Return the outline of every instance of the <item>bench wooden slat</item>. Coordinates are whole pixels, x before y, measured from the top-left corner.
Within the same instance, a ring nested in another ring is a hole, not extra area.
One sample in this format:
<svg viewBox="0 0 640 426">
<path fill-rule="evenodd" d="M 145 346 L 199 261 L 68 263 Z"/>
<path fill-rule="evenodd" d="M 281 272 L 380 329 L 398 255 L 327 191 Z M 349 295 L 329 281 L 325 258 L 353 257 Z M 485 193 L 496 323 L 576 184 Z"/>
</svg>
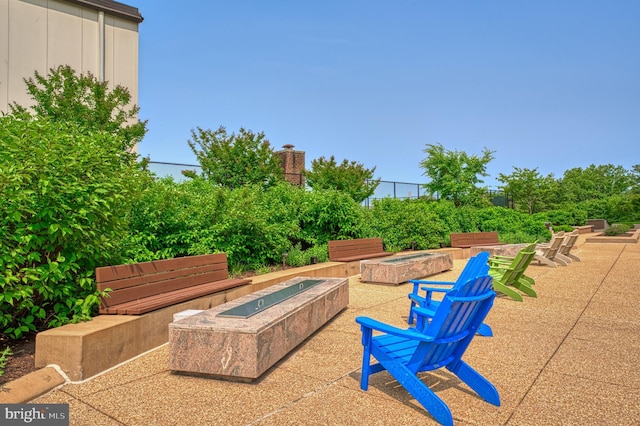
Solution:
<svg viewBox="0 0 640 426">
<path fill-rule="evenodd" d="M 109 288 L 113 291 L 155 282 L 160 282 L 181 277 L 185 275 L 185 269 L 180 269 L 178 270 L 161 272 L 154 274 L 145 275 L 117 280 L 97 283 L 97 287 L 100 291 Z M 226 279 L 228 276 L 227 264 L 217 263 L 215 264 L 207 265 L 195 267 L 188 270 L 188 273 L 193 275 L 209 273 L 212 274 L 219 274 L 220 278 L 212 278 L 215 279 Z"/>
<path fill-rule="evenodd" d="M 331 261 L 340 261 L 345 262 L 392 255 L 394 253 L 386 252 L 383 250 L 382 238 L 368 238 L 366 239 L 338 240 L 331 240 L 328 244 L 329 257 Z"/>
<path fill-rule="evenodd" d="M 179 277 L 161 281 L 153 282 L 139 285 L 134 287 L 129 287 L 108 293 L 111 297 L 104 298 L 105 305 L 110 306 L 122 303 L 129 300 L 139 299 L 145 297 L 149 297 L 182 289 L 212 282 L 224 280 L 228 279 L 228 274 L 217 272 Z"/>
<path fill-rule="evenodd" d="M 97 268 L 96 273 L 97 286 L 99 290 L 112 289 L 106 297 L 101 298 L 100 314 L 124 314 L 137 315 L 209 294 L 250 283 L 252 279 L 229 279 L 228 274 L 227 258 L 225 252 L 211 255 L 192 256 L 126 265 L 120 265 Z"/>
<path fill-rule="evenodd" d="M 250 283 L 251 279 L 228 279 L 179 290 L 169 293 L 160 294 L 153 296 L 120 304 L 110 308 L 106 308 L 104 313 L 116 314 L 137 315 L 143 314 L 164 307 L 179 303 L 199 297 L 218 292 Z"/>
<path fill-rule="evenodd" d="M 488 245 L 495 245 L 500 244 L 497 232 L 493 231 L 488 232 L 481 232 L 459 233 L 450 233 L 450 243 L 451 247 L 464 248 L 468 248 L 473 246 Z"/>
<path fill-rule="evenodd" d="M 108 266 L 96 268 L 96 278 L 97 282 L 104 282 L 123 279 L 162 272 L 191 268 L 199 266 L 214 264 L 221 264 L 226 270 L 227 266 L 227 258 L 226 253 L 219 253 L 215 254 L 211 254 L 182 257 L 130 264 L 112 266 Z"/>
</svg>

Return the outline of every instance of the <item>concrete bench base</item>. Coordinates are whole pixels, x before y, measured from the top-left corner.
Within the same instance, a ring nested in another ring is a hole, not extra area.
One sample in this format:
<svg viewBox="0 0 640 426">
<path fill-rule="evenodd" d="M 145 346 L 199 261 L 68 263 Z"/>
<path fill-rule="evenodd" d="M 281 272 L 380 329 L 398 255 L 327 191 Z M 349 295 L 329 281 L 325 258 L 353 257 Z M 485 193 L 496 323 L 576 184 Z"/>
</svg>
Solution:
<svg viewBox="0 0 640 426">
<path fill-rule="evenodd" d="M 51 364 L 57 364 L 72 381 L 84 380 L 168 342 L 168 324 L 172 322 L 174 314 L 190 309 L 206 310 L 219 305 L 300 275 L 315 277 L 323 276 L 342 277 L 357 275 L 359 271 L 359 262 L 342 263 L 338 262 L 326 262 L 252 277 L 252 283 L 222 292 L 174 305 L 142 315 L 100 315 L 87 322 L 67 325 L 38 333 L 36 339 L 35 367 L 41 368 Z"/>
</svg>

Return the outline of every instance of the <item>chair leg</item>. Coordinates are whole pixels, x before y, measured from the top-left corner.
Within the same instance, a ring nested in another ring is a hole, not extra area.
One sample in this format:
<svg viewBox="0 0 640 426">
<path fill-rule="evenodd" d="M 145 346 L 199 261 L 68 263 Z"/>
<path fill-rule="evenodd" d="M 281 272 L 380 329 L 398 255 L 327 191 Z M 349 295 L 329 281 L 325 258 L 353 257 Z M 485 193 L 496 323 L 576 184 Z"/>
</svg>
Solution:
<svg viewBox="0 0 640 426">
<path fill-rule="evenodd" d="M 496 406 L 500 406 L 500 398 L 497 390 L 493 384 L 492 384 L 484 377 L 463 361 L 461 359 L 459 362 L 453 365 L 447 366 L 447 368 L 457 376 L 486 401 Z"/>
<path fill-rule="evenodd" d="M 453 417 L 446 403 L 441 399 L 418 378 L 416 374 L 412 373 L 407 367 L 400 363 L 391 361 L 387 362 L 381 361 L 384 365 L 384 367 L 438 422 L 444 425 L 449 425 L 453 426 Z"/>
<path fill-rule="evenodd" d="M 558 266 L 556 263 L 549 259 L 541 255 L 536 254 L 535 256 L 535 260 L 539 261 L 538 262 L 554 268 Z"/>
<path fill-rule="evenodd" d="M 564 255 L 559 253 L 557 253 L 553 260 L 555 262 L 563 266 L 565 266 L 572 262 L 571 259 Z"/>
<path fill-rule="evenodd" d="M 478 329 L 476 334 L 486 337 L 491 337 L 494 335 L 490 326 L 484 323 L 482 323 Z"/>
<path fill-rule="evenodd" d="M 415 319 L 414 317 L 415 315 L 413 311 L 413 309 L 416 305 L 414 301 L 412 299 L 411 301 L 410 308 L 408 317 L 407 322 L 410 325 L 414 323 Z"/>
<path fill-rule="evenodd" d="M 537 297 L 537 293 L 528 285 L 521 282 L 517 282 L 514 286 L 516 289 L 529 296 L 533 297 Z"/>
<path fill-rule="evenodd" d="M 523 300 L 522 296 L 519 293 L 512 289 L 507 286 L 497 282 L 498 281 L 493 281 L 493 286 L 494 290 L 500 292 L 513 299 L 514 300 L 522 302 Z"/>
<path fill-rule="evenodd" d="M 523 274 L 520 278 L 520 281 L 525 285 L 529 285 L 527 286 L 531 287 L 536 284 L 534 279 Z"/>
</svg>

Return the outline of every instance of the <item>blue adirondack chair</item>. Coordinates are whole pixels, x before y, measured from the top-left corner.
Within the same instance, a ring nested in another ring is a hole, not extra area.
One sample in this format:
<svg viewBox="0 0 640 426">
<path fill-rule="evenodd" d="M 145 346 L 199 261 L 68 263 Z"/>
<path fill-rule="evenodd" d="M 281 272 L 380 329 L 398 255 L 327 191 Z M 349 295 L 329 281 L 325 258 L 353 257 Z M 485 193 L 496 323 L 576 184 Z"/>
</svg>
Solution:
<svg viewBox="0 0 640 426">
<path fill-rule="evenodd" d="M 438 421 L 445 425 L 453 425 L 453 418 L 447 404 L 422 382 L 416 374 L 445 367 L 465 383 L 487 402 L 499 406 L 500 402 L 498 391 L 490 382 L 461 359 L 463 355 L 493 304 L 496 294 L 492 287 L 492 277 L 485 274 L 462 283 L 446 293 L 431 320 L 418 321 L 425 326 L 421 329 L 416 328 L 400 329 L 367 317 L 357 317 L 356 322 L 360 324 L 362 332 L 363 360 L 360 386 L 362 390 L 367 390 L 370 375 L 386 370 Z M 422 308 L 416 307 L 413 311 L 419 316 L 423 314 Z M 384 333 L 374 337 L 373 330 Z M 379 362 L 371 364 L 371 356 Z"/>
<path fill-rule="evenodd" d="M 410 300 L 410 309 L 408 319 L 408 324 L 413 324 L 416 318 L 415 311 L 415 307 L 420 307 L 434 314 L 440 302 L 432 300 L 432 296 L 433 292 L 446 292 L 476 276 L 481 275 L 486 275 L 489 271 L 489 252 L 481 252 L 475 256 L 470 258 L 458 278 L 456 282 L 417 280 L 409 280 L 413 285 L 412 292 L 407 296 Z M 477 333 L 484 336 L 493 336 L 491 326 L 483 323 Z M 420 286 L 424 284 L 445 286 L 447 287 L 432 287 Z M 425 296 L 420 296 L 420 290 L 426 292 Z"/>
</svg>

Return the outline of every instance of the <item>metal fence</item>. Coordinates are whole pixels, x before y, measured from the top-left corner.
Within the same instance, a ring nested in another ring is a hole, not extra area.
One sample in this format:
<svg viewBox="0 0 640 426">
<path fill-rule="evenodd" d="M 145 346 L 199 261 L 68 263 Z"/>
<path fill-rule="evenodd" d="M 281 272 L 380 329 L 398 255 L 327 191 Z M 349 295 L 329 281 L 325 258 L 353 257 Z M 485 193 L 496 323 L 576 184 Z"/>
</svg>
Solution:
<svg viewBox="0 0 640 426">
<path fill-rule="evenodd" d="M 390 181 L 381 181 L 373 195 L 364 201 L 362 204 L 369 207 L 374 200 L 386 198 L 407 199 L 415 199 L 429 195 L 422 184 Z M 182 173 L 183 170 L 191 170 L 197 173 L 201 172 L 201 166 L 185 164 L 160 162 L 149 161 L 149 170 L 159 177 L 166 177 L 171 176 L 178 182 L 184 181 L 186 178 Z M 488 196 L 493 205 L 513 208 L 513 200 L 505 194 L 502 190 L 488 189 Z M 304 182 L 304 177 L 300 174 L 287 174 L 286 178 L 290 183 Z M 434 194 L 434 199 L 439 199 L 438 194 Z"/>
</svg>

